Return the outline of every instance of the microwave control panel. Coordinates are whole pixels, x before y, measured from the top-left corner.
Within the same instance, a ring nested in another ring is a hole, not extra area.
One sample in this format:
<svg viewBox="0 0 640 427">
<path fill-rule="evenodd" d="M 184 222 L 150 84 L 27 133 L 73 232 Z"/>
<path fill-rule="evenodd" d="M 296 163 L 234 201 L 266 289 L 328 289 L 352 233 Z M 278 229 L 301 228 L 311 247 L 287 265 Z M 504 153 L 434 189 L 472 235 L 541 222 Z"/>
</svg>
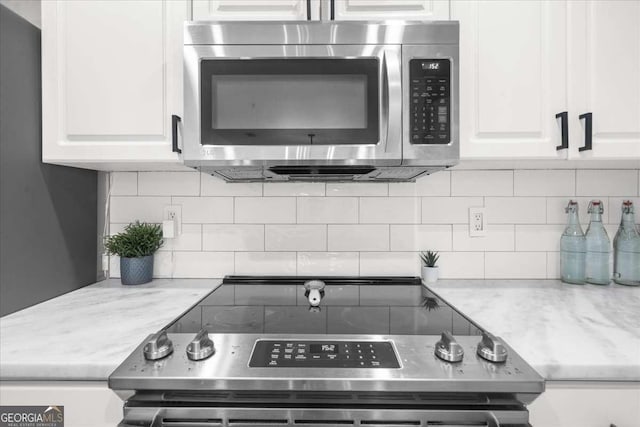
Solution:
<svg viewBox="0 0 640 427">
<path fill-rule="evenodd" d="M 448 144 L 451 139 L 451 104 L 450 100 L 451 86 L 451 64 L 449 59 L 411 59 L 410 64 L 410 108 L 411 144 Z"/>
</svg>

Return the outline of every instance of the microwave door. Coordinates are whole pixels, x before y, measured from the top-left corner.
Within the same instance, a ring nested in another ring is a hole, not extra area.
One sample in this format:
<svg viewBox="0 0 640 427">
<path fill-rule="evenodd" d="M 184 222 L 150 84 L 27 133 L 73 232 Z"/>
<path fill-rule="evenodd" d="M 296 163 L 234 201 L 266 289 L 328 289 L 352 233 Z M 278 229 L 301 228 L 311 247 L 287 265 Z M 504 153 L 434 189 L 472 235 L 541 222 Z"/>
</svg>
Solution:
<svg viewBox="0 0 640 427">
<path fill-rule="evenodd" d="M 401 46 L 343 45 L 194 46 L 185 46 L 185 142 L 184 157 L 186 161 L 200 160 L 210 165 L 247 165 L 300 164 L 399 165 L 401 157 Z"/>
</svg>

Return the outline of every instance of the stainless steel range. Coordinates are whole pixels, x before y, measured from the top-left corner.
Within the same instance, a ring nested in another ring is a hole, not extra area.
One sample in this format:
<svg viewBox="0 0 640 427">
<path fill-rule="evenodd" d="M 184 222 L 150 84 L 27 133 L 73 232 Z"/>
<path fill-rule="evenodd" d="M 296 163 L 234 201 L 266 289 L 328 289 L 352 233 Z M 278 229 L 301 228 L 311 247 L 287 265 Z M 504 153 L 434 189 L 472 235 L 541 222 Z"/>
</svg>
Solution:
<svg viewBox="0 0 640 427">
<path fill-rule="evenodd" d="M 413 277 L 329 277 L 325 278 L 228 276 L 219 287 L 166 327 L 147 338 L 109 377 L 109 388 L 134 392 L 124 405 L 124 418 L 120 426 L 176 427 L 233 426 L 469 426 L 518 427 L 529 426 L 526 406 L 544 391 L 544 380 L 506 343 L 482 329 Z"/>
</svg>

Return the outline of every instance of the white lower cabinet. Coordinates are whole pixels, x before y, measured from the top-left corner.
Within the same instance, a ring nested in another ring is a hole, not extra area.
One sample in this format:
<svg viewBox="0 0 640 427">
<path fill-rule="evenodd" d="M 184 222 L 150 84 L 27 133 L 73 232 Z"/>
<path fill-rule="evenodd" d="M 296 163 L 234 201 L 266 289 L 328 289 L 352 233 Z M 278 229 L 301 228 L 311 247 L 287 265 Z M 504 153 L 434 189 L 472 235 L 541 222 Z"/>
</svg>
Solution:
<svg viewBox="0 0 640 427">
<path fill-rule="evenodd" d="M 107 387 L 107 383 L 102 381 L 86 382 L 65 381 L 57 382 L 11 382 L 1 381 L 0 386 L 0 406 L 20 406 L 24 405 L 47 406 L 57 405 L 64 406 L 64 427 L 115 427 L 122 420 L 123 412 L 123 400 Z"/>
<path fill-rule="evenodd" d="M 533 427 L 640 427 L 640 382 L 560 382 L 548 381 L 546 385 L 546 390 L 543 395 L 531 404 L 528 408 L 530 412 L 530 422 Z"/>
<path fill-rule="evenodd" d="M 533 427 L 614 427 L 640 427 L 640 383 L 608 382 L 547 382 L 545 393 L 529 406 L 530 422 Z M 64 405 L 65 427 L 114 427 L 122 420 L 123 401 L 128 395 L 119 396 L 107 387 L 107 383 L 98 381 L 92 382 L 5 382 L 0 382 L 0 405 Z"/>
<path fill-rule="evenodd" d="M 137 164 L 155 163 L 162 165 L 179 164 L 179 155 L 172 151 L 172 114 L 182 115 L 182 73 L 183 23 L 188 16 L 189 4 L 181 0 L 101 1 L 74 0 L 68 1 L 42 1 L 43 162 L 109 170 L 123 164 L 135 169 Z"/>
</svg>

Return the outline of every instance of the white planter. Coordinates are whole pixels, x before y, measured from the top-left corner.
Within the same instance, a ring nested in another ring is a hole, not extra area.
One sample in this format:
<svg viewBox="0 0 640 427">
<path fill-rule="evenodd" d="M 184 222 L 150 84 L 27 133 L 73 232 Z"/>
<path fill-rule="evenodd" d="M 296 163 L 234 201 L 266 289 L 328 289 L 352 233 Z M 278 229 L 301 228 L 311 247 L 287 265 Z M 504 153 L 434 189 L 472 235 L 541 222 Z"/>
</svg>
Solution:
<svg viewBox="0 0 640 427">
<path fill-rule="evenodd" d="M 423 279 L 425 283 L 430 284 L 436 283 L 439 277 L 439 267 L 429 267 L 423 266 L 422 269 L 422 279 Z"/>
</svg>

